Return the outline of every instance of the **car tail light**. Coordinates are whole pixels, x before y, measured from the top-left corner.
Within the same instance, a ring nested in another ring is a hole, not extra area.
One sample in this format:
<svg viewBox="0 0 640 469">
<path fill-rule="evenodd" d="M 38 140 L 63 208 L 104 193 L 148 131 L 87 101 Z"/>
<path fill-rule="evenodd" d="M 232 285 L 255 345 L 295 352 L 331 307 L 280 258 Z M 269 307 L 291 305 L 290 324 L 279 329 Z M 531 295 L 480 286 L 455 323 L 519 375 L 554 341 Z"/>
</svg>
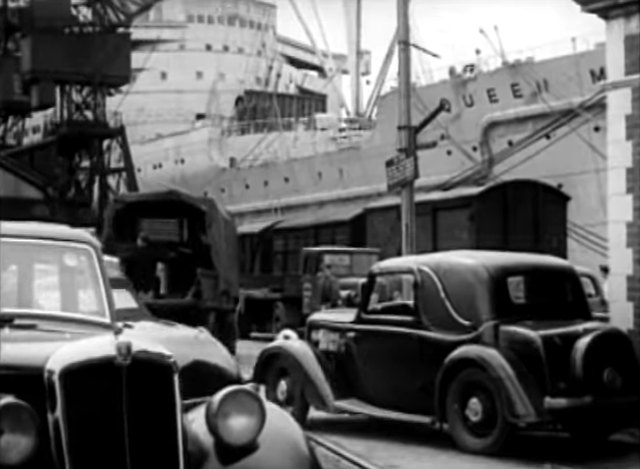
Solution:
<svg viewBox="0 0 640 469">
<path fill-rule="evenodd" d="M 266 419 L 266 412 L 264 402 L 253 390 L 243 386 L 233 386 L 221 391 L 211 398 L 206 408 L 206 422 L 209 430 L 214 438 L 228 446 L 236 448 L 252 446 L 257 440 L 264 427 Z"/>
<path fill-rule="evenodd" d="M 0 398 L 0 466 L 4 467 L 9 466 L 9 467 L 21 465 L 33 456 L 36 452 L 38 441 L 38 420 L 34 411 L 29 405 L 22 401 L 9 396 Z"/>
</svg>

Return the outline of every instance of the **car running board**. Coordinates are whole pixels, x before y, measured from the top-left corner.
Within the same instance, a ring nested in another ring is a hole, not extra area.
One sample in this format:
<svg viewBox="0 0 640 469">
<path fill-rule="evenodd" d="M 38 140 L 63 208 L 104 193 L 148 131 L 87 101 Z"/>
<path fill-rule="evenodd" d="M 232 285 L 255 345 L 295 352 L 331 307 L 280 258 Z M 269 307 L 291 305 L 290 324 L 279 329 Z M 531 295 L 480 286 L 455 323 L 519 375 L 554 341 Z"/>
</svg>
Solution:
<svg viewBox="0 0 640 469">
<path fill-rule="evenodd" d="M 434 417 L 412 414 L 390 410 L 378 407 L 367 403 L 357 399 L 348 399 L 338 400 L 334 402 L 334 406 L 335 410 L 352 414 L 360 414 L 387 420 L 400 421 L 428 425 L 432 427 L 438 427 L 438 422 Z"/>
</svg>

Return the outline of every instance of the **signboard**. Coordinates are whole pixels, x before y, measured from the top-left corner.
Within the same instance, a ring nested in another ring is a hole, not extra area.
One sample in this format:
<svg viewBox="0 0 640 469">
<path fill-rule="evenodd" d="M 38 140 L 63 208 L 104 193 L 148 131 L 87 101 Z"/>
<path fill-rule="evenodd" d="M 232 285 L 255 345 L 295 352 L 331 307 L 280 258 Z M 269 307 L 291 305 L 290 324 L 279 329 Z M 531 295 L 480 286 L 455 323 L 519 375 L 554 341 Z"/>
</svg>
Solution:
<svg viewBox="0 0 640 469">
<path fill-rule="evenodd" d="M 398 154 L 385 161 L 387 183 L 388 191 L 392 192 L 403 187 L 417 179 L 418 175 L 418 169 L 417 160 L 415 157 L 411 158 L 403 154 Z"/>
</svg>

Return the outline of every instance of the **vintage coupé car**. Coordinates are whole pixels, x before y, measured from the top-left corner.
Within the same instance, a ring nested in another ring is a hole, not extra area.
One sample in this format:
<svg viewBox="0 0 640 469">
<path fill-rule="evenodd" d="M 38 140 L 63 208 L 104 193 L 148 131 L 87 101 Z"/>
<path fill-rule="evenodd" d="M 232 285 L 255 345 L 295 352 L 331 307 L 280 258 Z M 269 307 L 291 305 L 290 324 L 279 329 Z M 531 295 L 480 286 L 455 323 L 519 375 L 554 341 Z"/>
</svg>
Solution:
<svg viewBox="0 0 640 469">
<path fill-rule="evenodd" d="M 171 469 L 202 468 L 318 468 L 317 460 L 302 430 L 288 414 L 259 395 L 256 386 L 242 382 L 236 365 L 226 350 L 207 333 L 198 338 L 198 330 L 191 330 L 193 351 L 190 359 L 186 347 L 178 360 L 171 352 L 179 334 L 162 332 L 162 323 L 114 322 L 114 298 L 107 282 L 107 272 L 98 243 L 83 231 L 49 223 L 0 222 L 0 467 L 25 469 L 76 468 L 164 468 Z M 174 343 L 162 344 L 164 335 Z"/>
<path fill-rule="evenodd" d="M 567 261 L 546 255 L 482 251 L 453 251 L 387 259 L 374 265 L 364 286 L 360 308 L 327 310 L 313 314 L 307 322 L 304 341 L 288 330 L 262 351 L 254 367 L 254 380 L 266 384 L 267 398 L 286 408 L 303 424 L 311 405 L 326 411 L 364 414 L 376 417 L 446 425 L 456 444 L 466 452 L 496 453 L 514 430 L 521 428 L 563 429 L 588 440 L 606 438 L 618 430 L 636 424 L 640 411 L 640 366 L 625 332 L 593 319 L 577 272 Z"/>
</svg>

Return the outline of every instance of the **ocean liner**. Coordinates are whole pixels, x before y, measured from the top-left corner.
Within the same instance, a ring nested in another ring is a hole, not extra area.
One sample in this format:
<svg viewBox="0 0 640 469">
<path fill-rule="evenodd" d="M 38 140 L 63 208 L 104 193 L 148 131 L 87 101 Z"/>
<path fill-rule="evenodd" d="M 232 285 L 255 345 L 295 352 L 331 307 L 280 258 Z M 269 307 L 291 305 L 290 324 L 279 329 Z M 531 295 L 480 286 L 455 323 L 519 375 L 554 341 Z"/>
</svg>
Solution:
<svg viewBox="0 0 640 469">
<path fill-rule="evenodd" d="M 241 228 L 314 211 L 335 210 L 336 205 L 348 208 L 388 195 L 384 162 L 396 153 L 397 90 L 389 89 L 364 109 L 345 115 L 341 92 L 343 75 L 350 71 L 356 78 L 369 73 L 370 53 L 332 54 L 279 35 L 276 30 L 276 5 L 256 0 L 166 0 L 138 20 L 133 28 L 135 80 L 123 94 L 112 98 L 111 107 L 123 113 L 139 182 L 142 191 L 175 188 L 218 199 L 235 215 Z M 604 44 L 544 59 L 500 57 L 495 67 L 488 61 L 449 68 L 445 79 L 414 87 L 412 101 L 414 122 L 429 113 L 444 99 L 450 103 L 451 111 L 440 115 L 419 137 L 419 174 L 416 191 L 445 190 L 461 185 L 513 178 L 536 178 L 562 188 L 569 196 L 569 259 L 593 268 L 606 261 L 606 102 L 601 86 L 605 78 Z"/>
</svg>

